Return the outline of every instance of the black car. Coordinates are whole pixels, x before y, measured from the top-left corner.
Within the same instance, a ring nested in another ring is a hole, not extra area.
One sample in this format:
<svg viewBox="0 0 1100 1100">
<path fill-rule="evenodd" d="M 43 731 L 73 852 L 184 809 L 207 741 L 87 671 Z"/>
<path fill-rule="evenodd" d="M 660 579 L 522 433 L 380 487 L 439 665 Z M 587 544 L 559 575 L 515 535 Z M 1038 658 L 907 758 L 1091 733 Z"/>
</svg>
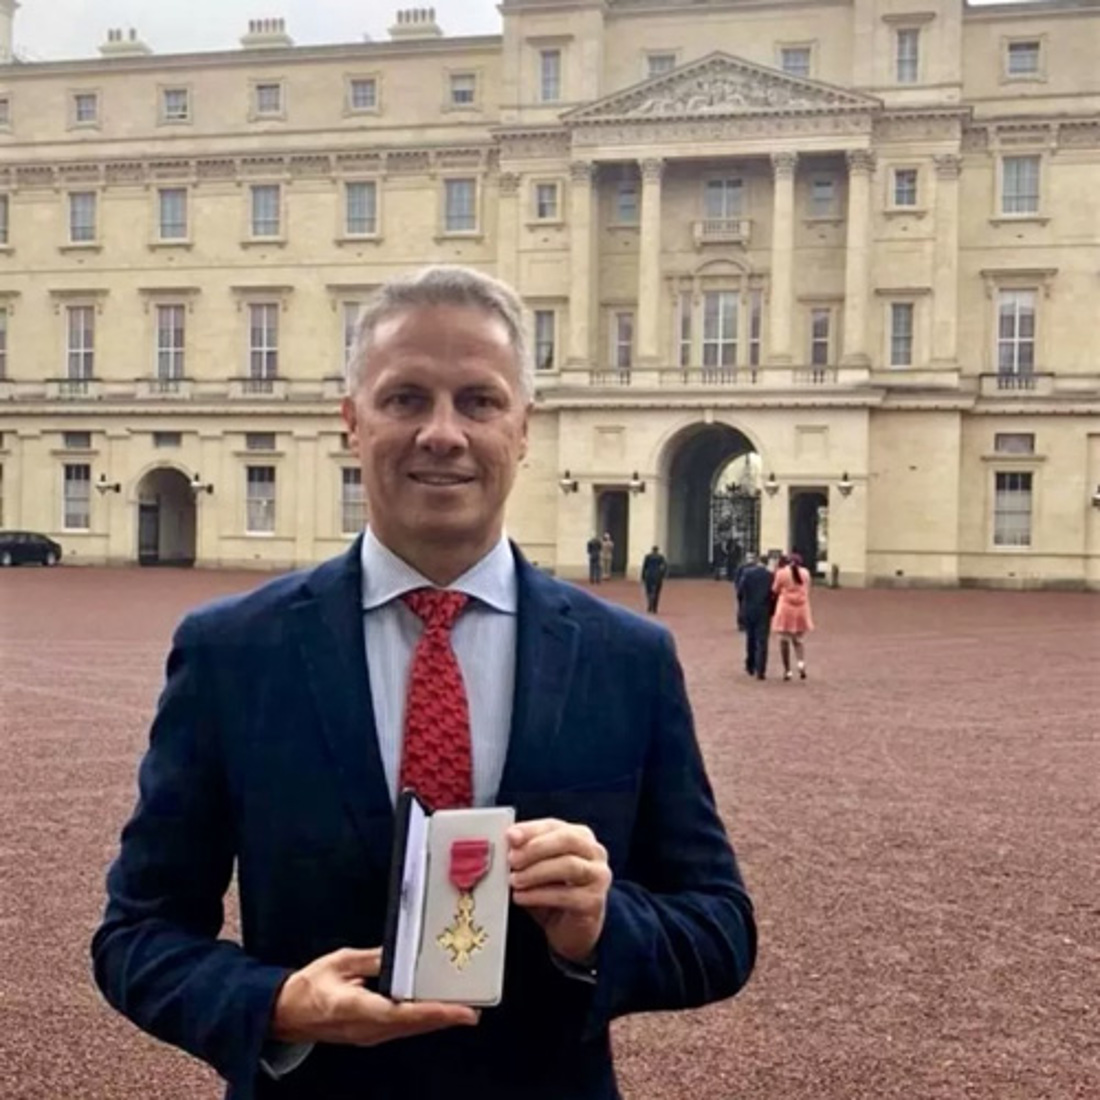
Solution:
<svg viewBox="0 0 1100 1100">
<path fill-rule="evenodd" d="M 59 564 L 62 556 L 62 548 L 58 543 L 43 534 L 17 531 L 0 531 L 0 566 L 4 567 L 29 563 L 36 563 L 48 566 Z"/>
</svg>

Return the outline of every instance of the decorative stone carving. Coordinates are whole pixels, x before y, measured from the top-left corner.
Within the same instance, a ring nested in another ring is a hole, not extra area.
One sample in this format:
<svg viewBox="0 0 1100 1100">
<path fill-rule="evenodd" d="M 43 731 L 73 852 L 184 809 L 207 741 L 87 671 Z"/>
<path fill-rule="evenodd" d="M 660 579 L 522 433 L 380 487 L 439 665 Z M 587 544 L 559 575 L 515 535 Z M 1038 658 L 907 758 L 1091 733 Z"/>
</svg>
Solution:
<svg viewBox="0 0 1100 1100">
<path fill-rule="evenodd" d="M 396 174 L 428 174 L 431 169 L 431 155 L 428 151 L 414 150 L 387 151 L 385 161 L 387 173 Z"/>
<path fill-rule="evenodd" d="M 500 154 L 507 160 L 516 159 L 545 158 L 559 159 L 568 155 L 570 140 L 568 132 L 564 130 L 543 131 L 537 130 L 529 130 L 499 133 L 496 137 Z"/>
<path fill-rule="evenodd" d="M 332 167 L 331 158 L 322 154 L 303 154 L 290 157 L 290 174 L 297 178 L 326 178 L 332 176 Z"/>
<path fill-rule="evenodd" d="M 239 165 L 239 174 L 244 177 L 271 176 L 280 176 L 286 174 L 287 164 L 287 159 L 281 156 L 258 156 L 241 158 Z"/>
<path fill-rule="evenodd" d="M 963 124 L 963 111 L 959 110 L 949 113 L 945 111 L 889 116 L 876 119 L 874 129 L 875 142 L 931 140 L 953 140 L 958 138 Z"/>
<path fill-rule="evenodd" d="M 967 127 L 963 132 L 961 142 L 961 149 L 966 152 L 986 151 L 989 144 L 989 132 L 985 126 Z"/>
<path fill-rule="evenodd" d="M 236 162 L 231 158 L 212 158 L 197 161 L 196 174 L 198 179 L 206 181 L 227 180 L 233 180 L 237 173 Z"/>
<path fill-rule="evenodd" d="M 498 179 L 498 189 L 501 197 L 513 197 L 518 193 L 521 181 L 521 174 L 514 172 L 502 172 Z"/>
<path fill-rule="evenodd" d="M 647 158 L 639 162 L 641 177 L 644 183 L 660 183 L 664 169 L 664 161 L 659 158 Z"/>
<path fill-rule="evenodd" d="M 63 164 L 57 169 L 64 185 L 79 183 L 97 183 L 103 178 L 100 163 Z"/>
<path fill-rule="evenodd" d="M 140 184 L 146 179 L 146 165 L 140 161 L 122 161 L 122 162 L 107 163 L 105 177 L 108 185 Z M 152 169 L 154 165 L 148 167 Z"/>
<path fill-rule="evenodd" d="M 1100 147 L 1100 121 L 1084 121 L 1064 122 L 1059 124 L 1057 135 L 1059 147 L 1070 148 L 1095 148 Z"/>
<path fill-rule="evenodd" d="M 943 179 L 957 179 L 961 173 L 962 157 L 955 154 L 935 155 L 933 159 L 937 177 Z"/>
<path fill-rule="evenodd" d="M 773 174 L 776 179 L 793 178 L 796 169 L 798 157 L 797 152 L 780 152 L 771 154 L 771 159 Z"/>
<path fill-rule="evenodd" d="M 862 173 L 873 174 L 875 167 L 875 156 L 870 150 L 851 150 L 845 155 L 850 175 Z"/>
<path fill-rule="evenodd" d="M 191 178 L 194 173 L 194 162 L 189 159 L 153 161 L 144 166 L 150 178 L 156 180 L 183 180 Z M 113 171 L 114 165 L 108 165 L 108 175 Z"/>
<path fill-rule="evenodd" d="M 678 119 L 753 112 L 864 110 L 878 109 L 881 105 L 879 100 L 843 89 L 815 84 L 720 53 L 715 53 L 693 65 L 682 67 L 663 80 L 647 82 L 643 87 L 615 95 L 563 116 L 567 125 L 653 118 Z"/>
<path fill-rule="evenodd" d="M 590 184 L 595 180 L 596 174 L 596 164 L 590 161 L 577 160 L 570 162 L 570 178 L 574 184 Z"/>
</svg>

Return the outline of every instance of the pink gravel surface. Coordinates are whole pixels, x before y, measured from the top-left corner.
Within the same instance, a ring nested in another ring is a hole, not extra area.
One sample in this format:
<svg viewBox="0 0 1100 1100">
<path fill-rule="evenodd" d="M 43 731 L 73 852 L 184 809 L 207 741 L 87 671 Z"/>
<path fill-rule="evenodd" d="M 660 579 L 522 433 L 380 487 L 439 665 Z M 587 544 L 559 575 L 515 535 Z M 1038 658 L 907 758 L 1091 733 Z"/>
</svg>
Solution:
<svg viewBox="0 0 1100 1100">
<path fill-rule="evenodd" d="M 712 778 L 758 909 L 762 948 L 751 986 L 736 1000 L 695 1012 L 631 1018 L 616 1025 L 615 1040 L 624 1093 L 633 1100 L 849 1100 L 853 1098 L 987 1098 L 993 1100 L 1097 1100 L 1100 1091 L 1100 598 L 1079 594 L 816 591 L 809 681 L 788 683 L 760 682 L 745 677 L 728 585 L 686 580 L 667 585 L 661 616 L 676 633 Z M 87 945 L 101 910 L 103 875 L 134 797 L 134 767 L 143 748 L 171 628 L 183 610 L 211 596 L 257 585 L 257 574 L 61 568 L 5 571 L 0 577 L 0 1091 L 3 1100 L 212 1100 L 222 1092 L 211 1071 L 141 1034 L 105 1007 L 90 982 Z M 606 597 L 638 606 L 638 587 L 620 583 L 601 588 Z"/>
</svg>

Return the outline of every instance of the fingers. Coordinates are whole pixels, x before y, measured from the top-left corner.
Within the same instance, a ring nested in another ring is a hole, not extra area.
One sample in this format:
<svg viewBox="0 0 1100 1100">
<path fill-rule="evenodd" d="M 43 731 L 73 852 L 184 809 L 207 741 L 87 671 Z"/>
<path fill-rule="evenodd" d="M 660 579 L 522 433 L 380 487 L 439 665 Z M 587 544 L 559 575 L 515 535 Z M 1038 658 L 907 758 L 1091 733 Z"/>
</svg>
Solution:
<svg viewBox="0 0 1100 1100">
<path fill-rule="evenodd" d="M 343 948 L 321 958 L 317 962 L 329 965 L 341 977 L 349 979 L 375 977 L 381 972 L 382 948 L 359 949 Z"/>
<path fill-rule="evenodd" d="M 562 856 L 574 855 L 585 860 L 607 862 L 607 852 L 587 826 L 570 824 L 554 819 L 541 819 L 513 827 L 509 832 L 509 839 L 512 846 L 509 855 L 509 864 L 512 871 L 517 872 L 542 861 L 555 859 Z"/>
<path fill-rule="evenodd" d="M 511 874 L 509 883 L 515 891 L 523 891 L 546 885 L 561 885 L 569 887 L 584 887 L 592 884 L 598 874 L 596 863 L 582 857 L 570 854 L 541 860 Z"/>
</svg>

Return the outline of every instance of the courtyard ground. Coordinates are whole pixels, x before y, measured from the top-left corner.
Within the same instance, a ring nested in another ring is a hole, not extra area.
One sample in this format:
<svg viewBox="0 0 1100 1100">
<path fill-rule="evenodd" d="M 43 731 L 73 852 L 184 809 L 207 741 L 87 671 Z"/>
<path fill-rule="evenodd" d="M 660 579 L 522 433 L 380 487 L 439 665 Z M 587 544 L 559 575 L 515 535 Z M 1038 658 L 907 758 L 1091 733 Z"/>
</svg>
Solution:
<svg viewBox="0 0 1100 1100">
<path fill-rule="evenodd" d="M 615 1039 L 624 1093 L 631 1100 L 817 1100 L 964 1098 L 991 1100 L 1096 1100 L 1100 1091 L 1100 598 L 1077 593 L 817 591 L 808 682 L 758 682 L 743 675 L 729 585 L 709 581 L 673 582 L 667 586 L 661 616 L 676 633 L 713 782 L 757 906 L 762 944 L 756 974 L 740 998 L 696 1012 L 635 1018 L 616 1024 Z M 90 981 L 87 945 L 101 910 L 103 874 L 134 796 L 134 768 L 144 744 L 171 628 L 184 609 L 208 597 L 261 583 L 257 574 L 61 568 L 0 573 L 0 1096 L 8 1100 L 209 1100 L 222 1094 L 211 1072 L 138 1032 L 104 1006 Z M 638 607 L 638 587 L 619 582 L 601 589 L 606 597 Z"/>
</svg>

